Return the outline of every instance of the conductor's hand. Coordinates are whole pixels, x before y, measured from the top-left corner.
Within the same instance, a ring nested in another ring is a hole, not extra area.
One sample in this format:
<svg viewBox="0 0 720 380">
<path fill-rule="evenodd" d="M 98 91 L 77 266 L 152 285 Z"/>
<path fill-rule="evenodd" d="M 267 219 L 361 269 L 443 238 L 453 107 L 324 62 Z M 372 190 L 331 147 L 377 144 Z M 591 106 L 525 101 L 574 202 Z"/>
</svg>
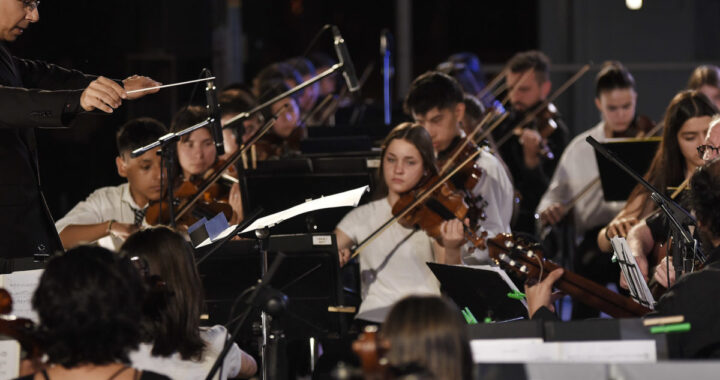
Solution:
<svg viewBox="0 0 720 380">
<path fill-rule="evenodd" d="M 531 286 L 525 285 L 525 290 L 527 301 L 529 314 L 531 318 L 540 307 L 544 306 L 554 312 L 554 308 L 553 304 L 557 296 L 553 297 L 552 291 L 554 283 L 562 276 L 564 272 L 562 268 L 559 268 L 549 273 L 541 282 Z"/>
<path fill-rule="evenodd" d="M 350 249 L 348 248 L 340 248 L 338 251 L 339 257 L 339 261 L 340 267 L 343 267 L 350 260 L 351 254 Z"/>
<path fill-rule="evenodd" d="M 565 216 L 566 210 L 562 203 L 556 202 L 547 207 L 546 209 L 541 212 L 540 217 L 544 225 L 554 225 L 560 221 Z"/>
<path fill-rule="evenodd" d="M 159 86 L 162 84 L 148 77 L 142 76 L 134 75 L 123 80 L 123 84 L 125 91 L 129 91 L 153 87 Z M 127 99 L 136 99 L 149 94 L 155 93 L 159 91 L 159 88 L 150 90 L 127 94 Z"/>
<path fill-rule="evenodd" d="M 101 110 L 107 113 L 112 113 L 114 109 L 118 108 L 122 104 L 122 99 L 126 99 L 128 96 L 122 86 L 111 80 L 102 76 L 91 82 L 81 95 L 80 102 L 81 107 L 86 111 L 91 111 L 95 109 Z"/>
</svg>

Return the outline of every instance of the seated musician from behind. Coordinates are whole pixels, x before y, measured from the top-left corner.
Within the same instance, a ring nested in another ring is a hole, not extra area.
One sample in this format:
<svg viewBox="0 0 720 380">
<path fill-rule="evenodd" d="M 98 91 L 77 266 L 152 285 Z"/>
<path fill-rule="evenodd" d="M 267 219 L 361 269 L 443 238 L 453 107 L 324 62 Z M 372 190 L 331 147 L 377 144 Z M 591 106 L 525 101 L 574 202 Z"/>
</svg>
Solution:
<svg viewBox="0 0 720 380">
<path fill-rule="evenodd" d="M 217 151 L 209 127 L 205 126 L 181 137 L 177 144 L 177 154 L 179 169 L 178 175 L 175 179 L 176 188 L 181 185 L 184 181 L 188 181 L 196 186 L 201 186 L 211 175 L 215 173 L 214 168 L 218 163 Z M 206 108 L 199 106 L 186 106 L 175 114 L 171 123 L 171 132 L 178 132 L 207 119 L 208 113 Z M 242 201 L 239 186 L 236 182 L 229 189 L 227 202 L 232 207 L 233 213 L 229 223 L 236 223 L 243 219 Z"/>
<path fill-rule="evenodd" d="M 436 71 L 423 74 L 413 81 L 404 104 L 405 112 L 411 115 L 417 123 L 423 126 L 430 134 L 434 151 L 439 161 L 443 162 L 450 159 L 454 152 L 465 140 L 461 125 L 465 112 L 464 95 L 457 81 L 445 74 Z M 503 166 L 497 158 L 487 150 L 481 150 L 476 160 L 476 164 L 482 171 L 482 175 L 474 189 L 467 189 L 473 198 L 469 203 L 474 203 L 478 209 L 483 209 L 486 216 L 485 220 L 470 221 L 473 226 L 477 222 L 478 228 L 488 232 L 488 236 L 492 237 L 499 233 L 510 232 L 510 222 L 513 210 L 513 186 Z M 476 249 L 469 244 L 463 253 L 463 260 L 468 264 L 488 261 L 487 253 Z M 463 188 L 465 184 L 455 181 L 456 187 Z M 464 159 L 456 159 L 452 167 L 462 162 Z"/>
<path fill-rule="evenodd" d="M 116 254 L 102 247 L 80 246 L 50 259 L 32 299 L 33 308 L 37 311 L 40 321 L 38 330 L 41 349 L 47 356 L 46 369 L 34 374 L 19 378 L 23 380 L 62 379 L 135 380 L 170 379 L 157 373 L 130 367 L 129 352 L 138 347 L 141 337 L 142 304 L 145 293 L 140 275 L 128 257 Z"/>
<path fill-rule="evenodd" d="M 703 164 L 702 158 L 698 155 L 697 147 L 703 144 L 712 116 L 718 112 L 717 108 L 701 93 L 696 91 L 682 91 L 673 98 L 666 111 L 663 121 L 664 128 L 662 141 L 654 157 L 649 170 L 645 175 L 645 179 L 658 190 L 667 191 L 668 187 L 677 187 L 687 178 L 689 178 L 697 167 Z M 632 192 L 625 206 L 606 227 L 600 230 L 597 236 L 598 247 L 604 252 L 611 252 L 610 239 L 615 236 L 627 236 L 628 231 L 640 220 L 651 214 L 656 208 L 655 203 L 650 197 L 644 186 L 638 184 Z"/>
<path fill-rule="evenodd" d="M 299 125 L 300 113 L 296 98 L 292 96 L 281 99 L 261 111 L 264 120 L 269 121 L 275 115 L 279 115 L 271 129 L 257 143 L 257 160 L 277 159 L 297 155 L 300 149 L 300 142 L 305 136 L 305 130 Z M 261 88 L 262 96 L 259 100 L 261 104 L 291 89 L 285 83 L 278 81 L 272 81 L 267 83 Z"/>
<path fill-rule="evenodd" d="M 433 296 L 409 296 L 399 301 L 393 306 L 382 327 L 382 338 L 388 340 L 389 348 L 386 357 L 394 374 L 400 377 L 415 374 L 421 378 L 438 379 L 471 379 L 473 365 L 467 332 L 467 326 L 456 306 L 449 299 Z"/>
<path fill-rule="evenodd" d="M 444 248 L 421 230 L 407 229 L 396 222 L 369 243 L 359 254 L 362 294 L 362 302 L 356 318 L 364 322 L 379 323 L 383 321 L 391 305 L 405 296 L 415 294 L 440 294 L 439 284 L 425 262 L 436 262 L 446 264 L 460 264 L 460 247 L 464 241 L 462 223 L 456 219 L 443 222 L 441 228 Z M 425 179 L 437 173 L 430 135 L 421 126 L 404 122 L 393 129 L 383 143 L 380 170 L 381 176 L 387 188 L 387 196 L 354 209 L 344 217 L 335 230 L 341 266 L 350 259 L 350 248 L 362 242 L 392 217 L 392 208 L 401 196 L 412 190 Z"/>
<path fill-rule="evenodd" d="M 148 278 L 154 276 L 164 282 L 163 301 L 154 303 L 147 308 L 143 319 L 144 331 L 143 341 L 138 350 L 129 353 L 134 367 L 155 371 L 170 376 L 175 379 L 205 379 L 221 351 L 229 334 L 224 326 L 218 325 L 208 328 L 200 327 L 200 314 L 204 305 L 202 286 L 193 255 L 192 247 L 185 241 L 181 235 L 165 227 L 157 227 L 138 232 L 129 237 L 121 249 L 123 254 L 138 259 L 146 267 L 143 274 Z M 250 377 L 255 373 L 257 368 L 255 360 L 234 343 L 223 363 L 221 378 Z"/>
<path fill-rule="evenodd" d="M 720 292 L 720 211 L 717 206 L 720 202 L 720 162 L 714 161 L 699 169 L 690 180 L 689 206 L 695 213 L 698 223 L 698 230 L 706 248 L 707 261 L 702 269 L 683 275 L 658 302 L 652 316 L 660 316 L 683 315 L 691 326 L 690 331 L 667 334 L 670 358 L 720 358 L 720 326 L 717 322 L 720 318 L 720 305 L 715 298 Z M 548 317 L 549 313 L 544 309 L 551 306 L 551 289 L 554 282 L 562 272 L 553 271 L 545 280 L 526 290 L 530 314 Z"/>
<path fill-rule="evenodd" d="M 158 121 L 150 118 L 140 118 L 129 121 L 121 127 L 116 136 L 116 144 L 118 151 L 116 162 L 118 174 L 127 179 L 127 183 L 118 186 L 104 187 L 95 191 L 72 209 L 62 218 L 55 223 L 64 248 L 68 249 L 85 242 L 95 242 L 109 249 L 116 250 L 128 236 L 139 228 L 144 223 L 144 213 L 150 201 L 158 200 L 161 195 L 161 167 L 160 158 L 157 154 L 158 148 L 153 149 L 138 157 L 131 157 L 131 151 L 155 141 L 167 132 L 166 127 Z"/>
<path fill-rule="evenodd" d="M 635 111 L 637 96 L 634 79 L 620 62 L 605 62 L 597 75 L 595 81 L 595 104 L 601 115 L 601 121 L 593 128 L 576 136 L 567 147 L 561 157 L 548 189 L 542 197 L 536 211 L 539 215 L 543 226 L 555 225 L 564 219 L 571 206 L 574 234 L 567 241 L 580 242 L 576 248 L 574 268 L 579 274 L 601 283 L 618 282 L 619 267 L 610 261 L 608 256 L 598 251 L 596 238 L 599 229 L 605 226 L 624 207 L 624 202 L 605 202 L 602 188 L 599 182 L 599 171 L 593 148 L 586 140 L 589 135 L 601 142 L 616 136 L 630 137 L 638 132 Z M 582 318 L 597 315 L 596 311 L 588 310 L 586 306 L 576 303 L 573 308 L 573 317 Z M 575 203 L 569 204 L 574 199 Z"/>
<path fill-rule="evenodd" d="M 720 68 L 714 65 L 703 65 L 696 68 L 691 75 L 689 79 L 687 89 L 693 90 L 697 90 L 706 95 L 713 104 L 720 109 Z"/>
</svg>

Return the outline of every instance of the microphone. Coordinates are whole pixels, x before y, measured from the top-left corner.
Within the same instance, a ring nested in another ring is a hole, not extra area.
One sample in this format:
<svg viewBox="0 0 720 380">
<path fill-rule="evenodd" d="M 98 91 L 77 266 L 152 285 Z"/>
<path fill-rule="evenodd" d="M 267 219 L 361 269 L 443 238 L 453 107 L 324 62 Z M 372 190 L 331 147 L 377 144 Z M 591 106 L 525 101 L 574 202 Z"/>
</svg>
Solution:
<svg viewBox="0 0 720 380">
<path fill-rule="evenodd" d="M 207 80 L 206 92 L 207 106 L 209 113 L 209 117 L 208 121 L 218 156 L 225 154 L 224 145 L 224 141 L 221 123 L 220 121 L 221 117 L 220 106 L 217 100 L 216 89 L 210 71 L 206 69 L 207 76 L 212 79 Z"/>
<path fill-rule="evenodd" d="M 342 64 L 343 75 L 350 92 L 357 92 L 360 88 L 354 66 L 350 57 L 349 52 L 337 26 L 333 25 L 331 29 L 334 37 L 334 47 L 340 63 Z"/>
</svg>

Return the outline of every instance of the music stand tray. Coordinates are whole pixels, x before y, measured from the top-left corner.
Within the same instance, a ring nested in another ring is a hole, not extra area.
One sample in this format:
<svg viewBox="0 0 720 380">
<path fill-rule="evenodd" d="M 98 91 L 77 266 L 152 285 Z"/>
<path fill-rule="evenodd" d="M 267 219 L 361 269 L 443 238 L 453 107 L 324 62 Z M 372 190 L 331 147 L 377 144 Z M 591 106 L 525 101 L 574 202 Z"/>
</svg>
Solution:
<svg viewBox="0 0 720 380">
<path fill-rule="evenodd" d="M 502 269 L 485 265 L 479 266 L 461 266 L 426 263 L 441 284 L 442 291 L 454 301 L 460 309 L 467 307 L 479 321 L 489 316 L 493 321 L 505 321 L 528 317 L 527 305 L 522 301 L 508 297 L 508 293 L 514 293 L 517 289 L 507 275 Z"/>
</svg>

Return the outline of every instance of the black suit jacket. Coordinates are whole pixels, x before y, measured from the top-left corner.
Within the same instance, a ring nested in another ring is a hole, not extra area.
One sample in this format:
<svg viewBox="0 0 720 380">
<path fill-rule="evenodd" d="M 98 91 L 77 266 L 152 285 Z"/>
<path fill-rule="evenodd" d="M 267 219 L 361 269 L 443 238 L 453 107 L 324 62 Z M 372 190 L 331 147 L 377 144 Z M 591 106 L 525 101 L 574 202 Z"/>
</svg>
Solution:
<svg viewBox="0 0 720 380">
<path fill-rule="evenodd" d="M 53 220 L 45 203 L 40 185 L 35 136 L 35 127 L 68 127 L 80 110 L 79 102 L 82 91 L 95 77 L 39 61 L 25 60 L 14 57 L 0 43 L 0 168 L 0 255 L 0 259 L 27 257 L 35 255 L 46 255 L 62 248 Z M 0 260 L 0 273 L 6 269 Z"/>
</svg>

